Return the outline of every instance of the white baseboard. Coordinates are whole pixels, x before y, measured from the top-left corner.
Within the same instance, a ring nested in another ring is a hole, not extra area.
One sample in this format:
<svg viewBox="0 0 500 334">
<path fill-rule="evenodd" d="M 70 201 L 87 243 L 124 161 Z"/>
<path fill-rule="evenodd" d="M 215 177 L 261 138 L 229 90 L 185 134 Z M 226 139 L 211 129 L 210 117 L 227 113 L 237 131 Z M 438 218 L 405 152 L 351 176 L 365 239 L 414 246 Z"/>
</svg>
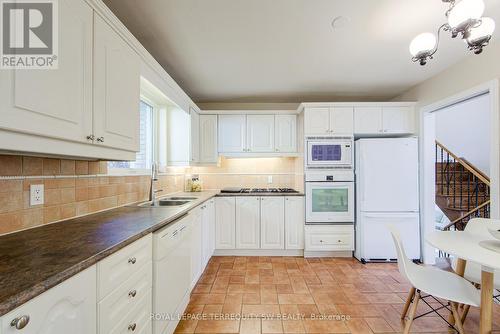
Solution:
<svg viewBox="0 0 500 334">
<path fill-rule="evenodd" d="M 353 252 L 351 251 L 304 251 L 304 256 L 305 258 L 312 257 L 344 257 L 349 258 L 353 256 Z"/>
<path fill-rule="evenodd" d="M 254 249 L 250 250 L 240 249 L 217 249 L 214 253 L 215 256 L 303 256 L 305 252 L 301 249 L 289 249 L 285 250 L 281 249 L 270 250 L 264 249 Z"/>
</svg>

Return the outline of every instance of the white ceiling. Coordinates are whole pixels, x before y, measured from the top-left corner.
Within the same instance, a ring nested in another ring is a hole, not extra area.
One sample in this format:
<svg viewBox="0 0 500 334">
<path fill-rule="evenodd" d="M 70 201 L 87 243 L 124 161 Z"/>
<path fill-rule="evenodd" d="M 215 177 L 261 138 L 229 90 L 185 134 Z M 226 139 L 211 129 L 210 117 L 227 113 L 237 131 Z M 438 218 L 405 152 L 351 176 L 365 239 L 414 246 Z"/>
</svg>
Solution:
<svg viewBox="0 0 500 334">
<path fill-rule="evenodd" d="M 394 97 L 416 84 L 436 74 L 470 54 L 463 41 L 453 40 L 445 33 L 435 58 L 425 68 L 411 62 L 408 46 L 412 38 L 419 33 L 427 31 L 434 32 L 445 20 L 444 13 L 447 6 L 439 0 L 138 0 L 103 0 L 195 102 L 291 102 L 366 99 L 382 100 Z M 500 27 L 500 0 L 486 0 L 486 16 L 492 16 Z M 331 20 L 340 15 L 348 17 L 350 23 L 337 30 L 332 30 Z"/>
</svg>

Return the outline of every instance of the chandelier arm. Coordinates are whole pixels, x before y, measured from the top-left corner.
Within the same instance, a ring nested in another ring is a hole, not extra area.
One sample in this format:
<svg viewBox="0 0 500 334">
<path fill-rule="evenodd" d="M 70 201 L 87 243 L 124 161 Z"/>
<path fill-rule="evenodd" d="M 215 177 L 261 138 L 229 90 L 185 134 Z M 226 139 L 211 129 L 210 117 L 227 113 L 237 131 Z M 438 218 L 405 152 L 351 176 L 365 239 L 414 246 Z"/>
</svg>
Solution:
<svg viewBox="0 0 500 334">
<path fill-rule="evenodd" d="M 441 31 L 448 31 L 450 28 L 448 24 L 449 23 L 444 23 L 438 28 L 437 33 L 436 45 L 435 46 L 431 53 L 430 52 L 429 57 L 432 57 L 437 51 L 439 46 Z"/>
</svg>

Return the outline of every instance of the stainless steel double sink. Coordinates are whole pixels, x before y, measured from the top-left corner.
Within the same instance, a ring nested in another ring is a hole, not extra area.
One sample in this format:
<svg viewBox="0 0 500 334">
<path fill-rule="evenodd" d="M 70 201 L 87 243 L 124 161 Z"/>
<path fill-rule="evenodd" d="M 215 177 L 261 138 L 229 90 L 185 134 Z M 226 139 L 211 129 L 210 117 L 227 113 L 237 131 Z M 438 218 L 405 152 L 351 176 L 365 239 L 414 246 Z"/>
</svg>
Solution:
<svg viewBox="0 0 500 334">
<path fill-rule="evenodd" d="M 151 202 L 152 201 L 145 202 L 138 204 L 138 206 L 143 207 L 173 207 L 185 205 L 195 200 L 199 198 L 195 197 L 175 196 L 174 196 L 173 197 L 169 197 L 164 199 L 159 199 L 155 201 Z"/>
</svg>

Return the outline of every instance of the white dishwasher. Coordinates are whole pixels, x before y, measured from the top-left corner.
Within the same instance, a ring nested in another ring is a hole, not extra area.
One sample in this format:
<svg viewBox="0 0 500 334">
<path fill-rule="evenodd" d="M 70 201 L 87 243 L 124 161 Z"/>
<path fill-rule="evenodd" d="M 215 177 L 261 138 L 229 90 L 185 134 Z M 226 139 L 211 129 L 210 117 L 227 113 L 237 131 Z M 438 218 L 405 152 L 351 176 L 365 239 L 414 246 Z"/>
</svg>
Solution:
<svg viewBox="0 0 500 334">
<path fill-rule="evenodd" d="M 173 333 L 181 315 L 184 310 L 185 304 L 189 299 L 189 292 L 191 280 L 191 241 L 192 217 L 187 215 L 176 222 L 158 231 L 153 234 L 153 312 L 154 316 L 153 321 L 153 329 L 155 334 Z"/>
</svg>

